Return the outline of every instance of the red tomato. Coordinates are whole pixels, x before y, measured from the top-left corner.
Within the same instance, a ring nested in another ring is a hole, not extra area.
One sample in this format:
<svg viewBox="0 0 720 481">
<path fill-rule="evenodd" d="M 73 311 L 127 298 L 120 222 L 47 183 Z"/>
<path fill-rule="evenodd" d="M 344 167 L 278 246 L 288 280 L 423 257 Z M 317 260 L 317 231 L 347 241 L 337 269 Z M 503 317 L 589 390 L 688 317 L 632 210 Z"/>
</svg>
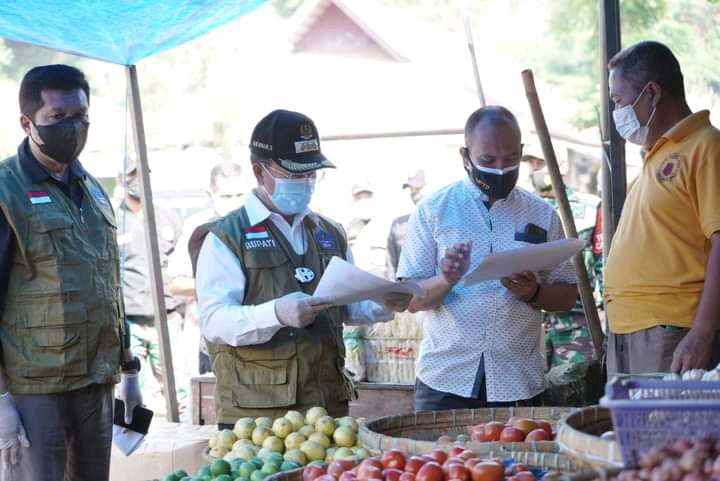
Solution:
<svg viewBox="0 0 720 481">
<path fill-rule="evenodd" d="M 403 473 L 404 472 L 399 469 L 393 468 L 384 469 L 382 473 L 386 481 L 399 481 Z"/>
<path fill-rule="evenodd" d="M 452 464 L 448 469 L 447 473 L 447 477 L 455 479 L 462 481 L 472 481 L 472 474 L 470 470 L 463 465 L 457 464 Z"/>
<path fill-rule="evenodd" d="M 420 469 L 427 461 L 419 456 L 413 456 L 406 460 L 405 471 L 414 474 L 418 473 Z"/>
<path fill-rule="evenodd" d="M 500 441 L 500 436 L 505 426 L 502 422 L 493 421 L 485 424 L 484 431 L 484 437 L 487 443 L 488 442 Z"/>
<path fill-rule="evenodd" d="M 349 460 L 337 460 L 331 462 L 328 466 L 327 473 L 337 479 L 339 479 L 344 472 L 349 471 L 353 468 L 353 463 Z"/>
<path fill-rule="evenodd" d="M 384 453 L 381 460 L 383 468 L 392 468 L 402 470 L 404 469 L 406 461 L 405 456 L 401 451 L 397 450 L 389 450 Z"/>
<path fill-rule="evenodd" d="M 458 456 L 461 458 L 465 460 L 474 458 L 476 456 L 474 452 L 470 450 L 465 450 Z"/>
<path fill-rule="evenodd" d="M 464 450 L 465 452 L 465 448 L 461 446 L 453 446 L 448 453 L 450 458 L 460 455 Z"/>
<path fill-rule="evenodd" d="M 441 465 L 448 459 L 448 455 L 445 451 L 438 449 L 432 451 L 429 455 L 434 461 Z"/>
<path fill-rule="evenodd" d="M 472 458 L 467 460 L 466 460 L 464 464 L 465 467 L 471 470 L 474 466 L 482 461 L 481 459 L 477 458 Z"/>
<path fill-rule="evenodd" d="M 346 471 L 342 473 L 338 479 L 338 481 L 359 481 L 357 477 L 353 472 L 354 471 Z"/>
<path fill-rule="evenodd" d="M 413 473 L 408 472 L 404 472 L 400 477 L 400 480 L 398 481 L 416 481 L 415 476 Z"/>
<path fill-rule="evenodd" d="M 553 432 L 551 423 L 549 421 L 545 420 L 540 420 L 536 421 L 537 424 L 539 429 L 542 429 L 546 431 L 548 435 L 552 436 Z"/>
<path fill-rule="evenodd" d="M 321 466 L 313 465 L 306 467 L 303 471 L 303 481 L 312 481 L 317 478 L 327 473 Z"/>
<path fill-rule="evenodd" d="M 444 481 L 444 473 L 441 466 L 436 462 L 428 462 L 422 466 L 416 475 L 416 481 Z"/>
<path fill-rule="evenodd" d="M 525 439 L 526 442 L 537 441 L 551 441 L 551 434 L 549 434 L 543 429 L 538 428 L 528 433 Z"/>
<path fill-rule="evenodd" d="M 525 433 L 517 428 L 511 427 L 505 427 L 501 434 L 500 441 L 503 442 L 522 442 L 525 437 Z"/>
<path fill-rule="evenodd" d="M 512 427 L 520 430 L 526 435 L 532 431 L 538 428 L 537 423 L 531 419 L 527 418 L 519 418 L 512 423 Z"/>
<path fill-rule="evenodd" d="M 513 475 L 518 473 L 520 472 L 529 471 L 528 466 L 524 464 L 520 463 L 516 463 L 512 465 L 511 466 L 511 472 Z"/>
<path fill-rule="evenodd" d="M 313 481 L 336 481 L 336 478 L 328 474 L 324 474 L 314 479 Z"/>
<path fill-rule="evenodd" d="M 494 462 L 485 461 L 477 464 L 472 468 L 472 477 L 473 481 L 504 481 L 504 472 L 505 470 L 502 464 Z"/>
<path fill-rule="evenodd" d="M 361 465 L 358 470 L 357 476 L 360 481 L 366 481 L 369 479 L 382 479 L 382 468 L 381 468 L 371 464 Z"/>
<path fill-rule="evenodd" d="M 519 472 L 514 475 L 517 481 L 536 481 L 536 479 L 533 473 L 529 471 L 522 471 L 524 472 Z"/>
</svg>

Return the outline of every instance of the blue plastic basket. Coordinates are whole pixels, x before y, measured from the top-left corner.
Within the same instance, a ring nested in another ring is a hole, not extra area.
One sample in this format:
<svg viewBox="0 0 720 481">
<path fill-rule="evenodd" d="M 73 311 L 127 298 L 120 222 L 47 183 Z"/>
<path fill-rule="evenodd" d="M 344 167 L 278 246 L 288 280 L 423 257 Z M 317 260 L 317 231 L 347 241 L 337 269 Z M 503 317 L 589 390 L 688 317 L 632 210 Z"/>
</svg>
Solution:
<svg viewBox="0 0 720 481">
<path fill-rule="evenodd" d="M 615 379 L 606 384 L 606 395 L 600 401 L 601 406 L 609 408 L 612 416 L 615 432 L 620 444 L 623 461 L 627 467 L 638 466 L 641 455 L 654 447 L 661 447 L 669 445 L 680 438 L 698 438 L 712 435 L 720 438 L 720 382 L 702 381 L 672 381 L 637 379 Z"/>
</svg>

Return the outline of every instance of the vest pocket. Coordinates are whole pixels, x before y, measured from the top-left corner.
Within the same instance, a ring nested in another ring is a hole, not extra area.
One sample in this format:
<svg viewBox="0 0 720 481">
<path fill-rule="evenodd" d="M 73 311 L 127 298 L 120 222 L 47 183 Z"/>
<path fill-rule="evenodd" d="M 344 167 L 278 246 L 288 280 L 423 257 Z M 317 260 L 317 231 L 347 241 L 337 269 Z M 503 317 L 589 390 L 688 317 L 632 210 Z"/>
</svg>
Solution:
<svg viewBox="0 0 720 481">
<path fill-rule="evenodd" d="M 28 360 L 21 368 L 22 375 L 29 377 L 66 376 L 78 376 L 87 374 L 87 344 L 88 340 L 87 319 L 87 312 L 84 304 L 76 302 L 63 302 L 59 299 L 39 299 L 32 305 L 26 305 L 22 334 L 25 355 Z"/>
<path fill-rule="evenodd" d="M 63 256 L 63 247 L 72 244 L 72 230 L 73 224 L 72 220 L 66 217 L 56 216 L 39 216 L 30 220 L 30 229 L 33 231 L 34 235 L 29 236 L 28 249 L 28 254 L 30 258 L 36 261 L 44 260 Z"/>
<path fill-rule="evenodd" d="M 237 357 L 221 355 L 216 361 L 228 360 L 231 365 L 215 366 L 215 371 L 219 367 L 227 372 L 233 405 L 242 408 L 255 408 L 284 407 L 296 404 L 296 400 L 298 376 L 298 360 L 295 354 L 286 359 L 270 358 L 266 352 L 265 359 L 259 359 L 255 356 L 245 356 L 241 354 Z"/>
</svg>

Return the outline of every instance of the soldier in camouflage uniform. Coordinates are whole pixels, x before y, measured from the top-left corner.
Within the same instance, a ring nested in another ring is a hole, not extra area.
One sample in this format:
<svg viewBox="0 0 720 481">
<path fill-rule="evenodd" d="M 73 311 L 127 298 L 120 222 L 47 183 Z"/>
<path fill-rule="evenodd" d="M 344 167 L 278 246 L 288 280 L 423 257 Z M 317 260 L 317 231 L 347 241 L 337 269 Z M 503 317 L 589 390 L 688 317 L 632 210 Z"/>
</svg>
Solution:
<svg viewBox="0 0 720 481">
<path fill-rule="evenodd" d="M 548 368 L 570 363 L 580 363 L 592 358 L 592 344 L 581 300 L 578 294 L 577 302 L 571 310 L 566 312 L 544 313 L 546 336 L 545 340 Z M 600 198 L 594 195 L 577 192 L 568 186 L 567 193 L 579 237 L 587 242 L 583 255 L 591 286 L 594 290 L 597 307 L 602 307 L 602 250 Z M 536 168 L 530 174 L 532 184 L 537 194 L 545 199 L 557 209 L 557 204 L 552 191 L 551 182 L 543 161 L 533 156 L 526 156 L 530 161 L 530 157 L 536 162 L 528 162 Z"/>
</svg>

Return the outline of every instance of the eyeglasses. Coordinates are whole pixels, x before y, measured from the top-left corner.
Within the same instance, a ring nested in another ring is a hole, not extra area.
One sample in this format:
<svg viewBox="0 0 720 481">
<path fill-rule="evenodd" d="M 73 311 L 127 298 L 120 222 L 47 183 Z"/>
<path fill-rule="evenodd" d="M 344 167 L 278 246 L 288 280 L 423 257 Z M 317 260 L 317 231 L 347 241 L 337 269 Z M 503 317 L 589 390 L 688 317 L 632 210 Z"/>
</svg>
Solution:
<svg viewBox="0 0 720 481">
<path fill-rule="evenodd" d="M 283 169 L 277 168 L 271 164 L 262 163 L 261 166 L 272 176 L 276 178 L 285 179 L 293 179 L 297 180 L 314 179 L 316 178 L 316 171 L 309 172 L 305 173 L 290 173 Z"/>
</svg>

